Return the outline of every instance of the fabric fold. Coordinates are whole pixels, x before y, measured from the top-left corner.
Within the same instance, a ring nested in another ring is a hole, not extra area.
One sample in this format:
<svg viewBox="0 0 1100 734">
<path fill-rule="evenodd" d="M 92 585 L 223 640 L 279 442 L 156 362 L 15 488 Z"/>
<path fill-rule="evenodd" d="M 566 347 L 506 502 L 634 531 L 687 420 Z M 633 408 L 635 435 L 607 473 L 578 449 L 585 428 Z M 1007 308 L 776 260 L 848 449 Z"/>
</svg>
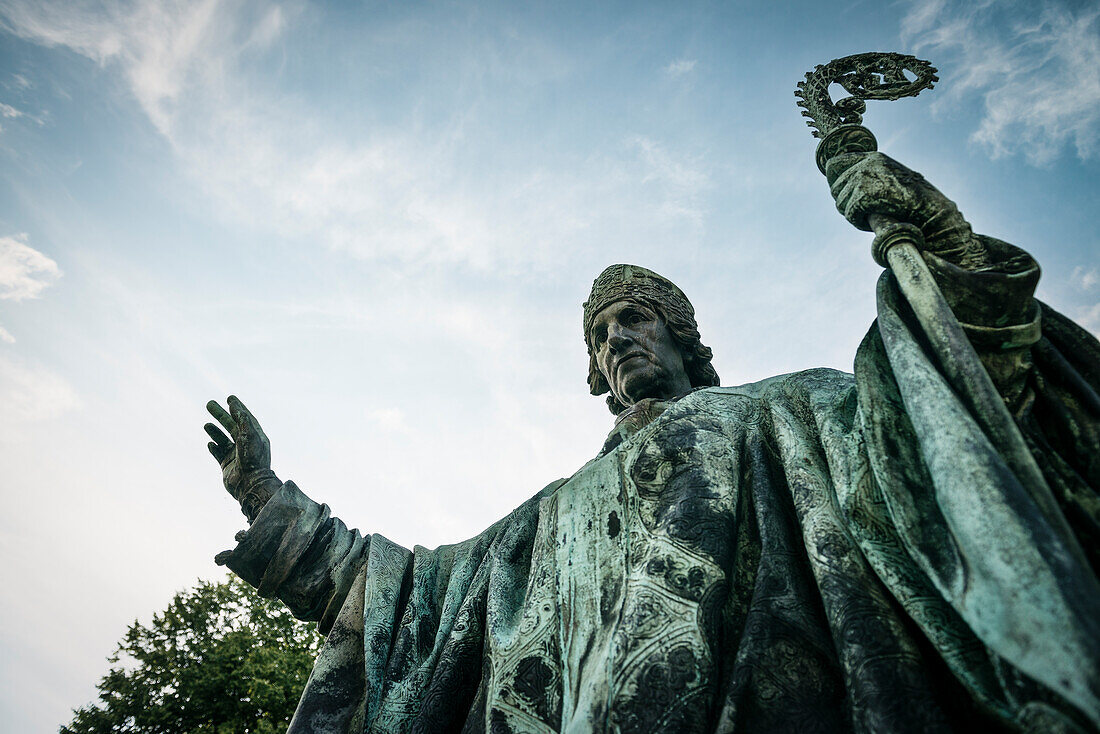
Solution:
<svg viewBox="0 0 1100 734">
<path fill-rule="evenodd" d="M 931 258 L 929 264 L 1016 423 L 1038 474 L 1019 477 L 949 381 L 887 274 L 879 284 L 878 317 L 857 351 L 854 375 L 826 369 L 809 370 L 737 387 L 699 389 L 678 400 L 647 403 L 625 413 L 599 455 L 570 478 L 554 482 L 479 535 L 455 545 L 407 550 L 378 535 L 359 535 L 287 481 L 223 561 L 248 582 L 282 599 L 302 619 L 317 621 L 328 635 L 291 726 L 290 732 L 769 732 L 1100 731 L 1100 344 L 1073 323 L 1031 298 L 1039 269 L 1026 253 L 988 238 L 996 267 L 974 273 Z M 1036 500 L 1035 476 L 1043 482 L 1045 501 Z"/>
</svg>

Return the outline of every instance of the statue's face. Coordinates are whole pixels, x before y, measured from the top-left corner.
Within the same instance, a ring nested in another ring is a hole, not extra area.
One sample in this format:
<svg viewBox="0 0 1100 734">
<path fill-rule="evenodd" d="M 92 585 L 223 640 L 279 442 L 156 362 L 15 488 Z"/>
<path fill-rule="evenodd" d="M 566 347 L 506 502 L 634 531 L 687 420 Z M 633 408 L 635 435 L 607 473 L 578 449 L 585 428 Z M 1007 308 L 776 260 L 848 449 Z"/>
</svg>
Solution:
<svg viewBox="0 0 1100 734">
<path fill-rule="evenodd" d="M 645 398 L 667 399 L 685 394 L 691 389 L 682 354 L 666 324 L 652 308 L 634 301 L 622 300 L 611 304 L 600 311 L 595 317 L 588 337 L 596 358 L 597 365 L 618 401 L 628 407 Z"/>
</svg>

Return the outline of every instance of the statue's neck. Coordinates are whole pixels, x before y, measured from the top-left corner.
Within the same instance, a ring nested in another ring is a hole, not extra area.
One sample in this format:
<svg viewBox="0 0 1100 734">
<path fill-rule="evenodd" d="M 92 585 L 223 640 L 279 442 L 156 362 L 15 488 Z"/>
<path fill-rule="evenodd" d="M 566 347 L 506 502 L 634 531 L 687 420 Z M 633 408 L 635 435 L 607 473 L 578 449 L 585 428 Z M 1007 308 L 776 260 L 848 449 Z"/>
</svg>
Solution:
<svg viewBox="0 0 1100 734">
<path fill-rule="evenodd" d="M 673 402 L 679 398 L 645 398 L 630 406 L 616 416 L 615 429 L 625 426 L 633 426 L 633 432 L 642 428 L 656 418 Z"/>
<path fill-rule="evenodd" d="M 667 408 L 684 396 L 682 395 L 668 399 L 650 398 L 642 399 L 624 410 L 616 416 L 615 426 L 609 434 L 601 450 L 600 455 L 606 454 L 635 433 L 648 425 L 662 414 Z"/>
</svg>

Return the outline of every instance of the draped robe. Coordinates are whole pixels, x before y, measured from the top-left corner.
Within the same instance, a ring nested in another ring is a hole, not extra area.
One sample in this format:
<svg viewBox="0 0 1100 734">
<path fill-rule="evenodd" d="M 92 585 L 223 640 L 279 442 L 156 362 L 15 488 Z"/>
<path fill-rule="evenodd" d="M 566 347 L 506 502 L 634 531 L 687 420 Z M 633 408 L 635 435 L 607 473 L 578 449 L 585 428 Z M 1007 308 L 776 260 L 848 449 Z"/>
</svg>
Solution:
<svg viewBox="0 0 1100 734">
<path fill-rule="evenodd" d="M 361 535 L 287 481 L 222 561 L 265 595 L 280 597 L 300 619 L 317 621 L 327 637 L 291 724 L 291 732 L 929 732 L 978 726 L 1005 731 L 1097 731 L 1100 727 L 1100 346 L 1092 336 L 1031 297 L 1039 269 L 1024 252 L 986 237 L 999 264 L 984 273 L 965 272 L 929 254 L 926 259 L 1012 413 L 1041 472 L 1040 487 L 1014 474 L 943 372 L 888 273 L 878 284 L 878 316 L 857 352 L 854 375 L 818 368 L 738 387 L 706 388 L 671 402 L 643 401 L 623 415 L 599 455 L 571 477 L 554 482 L 478 536 L 454 545 L 407 550 L 378 534 Z"/>
</svg>

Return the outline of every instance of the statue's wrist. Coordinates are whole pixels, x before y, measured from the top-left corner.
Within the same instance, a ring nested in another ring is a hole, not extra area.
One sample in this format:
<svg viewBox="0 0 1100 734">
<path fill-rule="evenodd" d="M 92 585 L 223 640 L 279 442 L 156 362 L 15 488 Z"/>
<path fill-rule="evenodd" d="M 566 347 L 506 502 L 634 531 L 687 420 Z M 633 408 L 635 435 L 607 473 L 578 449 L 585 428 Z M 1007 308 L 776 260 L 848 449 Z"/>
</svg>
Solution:
<svg viewBox="0 0 1100 734">
<path fill-rule="evenodd" d="M 282 483 L 271 469 L 261 469 L 248 473 L 244 491 L 239 498 L 242 510 L 251 525 L 260 511 L 267 502 L 281 487 Z"/>
<path fill-rule="evenodd" d="M 946 241 L 942 240 L 938 241 L 937 246 L 927 247 L 928 251 L 948 262 L 967 271 L 985 270 L 990 264 L 989 255 L 979 239 L 968 232 L 969 236 L 955 238 Z"/>
<path fill-rule="evenodd" d="M 932 216 L 927 219 L 922 229 L 924 233 L 927 250 L 947 261 L 966 270 L 974 270 L 981 269 L 988 265 L 989 258 L 985 247 L 960 212 L 952 205 L 939 207 Z"/>
</svg>

